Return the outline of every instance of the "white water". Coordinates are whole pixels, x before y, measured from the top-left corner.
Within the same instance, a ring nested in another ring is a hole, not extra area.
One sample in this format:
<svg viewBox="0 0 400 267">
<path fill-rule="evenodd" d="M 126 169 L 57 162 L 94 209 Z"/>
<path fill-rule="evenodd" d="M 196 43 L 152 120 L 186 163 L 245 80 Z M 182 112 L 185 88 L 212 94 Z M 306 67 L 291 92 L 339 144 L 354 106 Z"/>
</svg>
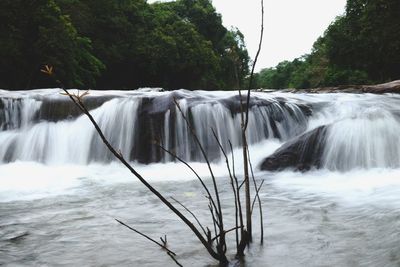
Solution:
<svg viewBox="0 0 400 267">
<path fill-rule="evenodd" d="M 284 98 L 291 103 L 311 104 L 314 114 L 303 124 L 298 124 L 299 128 L 287 130 L 287 125 L 279 124 L 277 128 L 282 134 L 281 139 L 269 138 L 259 133 L 270 126 L 261 118 L 266 109 L 254 110 L 250 121 L 251 155 L 254 167 L 294 135 L 322 126 L 330 124 L 324 156 L 324 169 L 301 173 L 288 170 L 274 173 L 256 171 L 256 178 L 266 180 L 261 196 L 264 203 L 266 245 L 262 248 L 254 247 L 247 258 L 247 266 L 398 266 L 400 262 L 399 254 L 400 182 L 400 161 L 399 130 L 400 98 L 395 95 L 364 95 L 342 94 L 310 95 L 273 94 L 267 95 L 256 93 L 260 99 Z M 41 97 L 59 97 L 56 92 L 39 91 L 35 93 L 13 93 L 13 98 L 25 97 L 20 119 L 8 117 L 8 122 L 22 121 L 0 132 L 0 158 L 4 159 L 8 149 L 15 150 L 12 162 L 0 164 L 0 264 L 29 266 L 38 265 L 86 266 L 91 265 L 146 266 L 174 266 L 166 256 L 153 257 L 154 252 L 147 242 L 113 223 L 113 218 L 123 219 L 155 237 L 170 233 L 170 244 L 178 253 L 180 261 L 185 265 L 204 266 L 212 262 L 202 251 L 195 239 L 187 238 L 188 231 L 152 197 L 146 191 L 121 165 L 115 162 L 104 163 L 104 155 L 88 156 L 95 151 L 101 154 L 101 143 L 93 145 L 94 133 L 85 117 L 55 122 L 33 121 L 34 111 L 40 109 Z M 160 163 L 145 164 L 133 163 L 141 174 L 167 195 L 178 197 L 204 218 L 206 201 L 194 177 L 184 165 L 172 162 L 167 157 Z M 137 110 L 139 101 L 131 101 L 144 93 L 127 93 L 125 98 L 110 100 L 92 112 L 94 116 L 122 153 L 128 155 L 133 138 L 129 138 L 138 120 L 127 117 Z M 204 103 L 194 106 L 195 113 L 203 115 L 193 117 L 197 132 L 204 143 L 211 142 L 206 126 L 214 125 L 221 140 L 225 135 L 229 135 L 233 144 L 241 144 L 235 133 L 238 117 L 228 117 L 224 106 L 218 102 L 232 93 L 214 93 L 198 92 L 188 95 L 195 98 L 196 94 L 210 98 Z M 169 111 L 163 116 L 179 130 L 172 135 L 165 124 L 162 128 L 166 145 L 190 139 L 182 120 L 173 120 Z M 212 165 L 222 187 L 229 185 L 225 163 L 217 160 Z M 193 162 L 194 167 L 202 177 L 210 177 L 205 163 Z M 241 169 L 241 150 L 234 150 L 237 172 Z M 225 205 L 230 206 L 229 186 L 222 192 Z M 190 155 L 190 146 L 181 146 L 181 155 Z M 187 112 L 185 100 L 180 100 L 181 107 Z M 26 233 L 25 237 L 12 242 L 13 238 Z M 164 96 L 169 94 L 150 92 L 154 96 Z M 199 159 L 195 153 L 188 159 Z M 289 125 L 296 125 L 293 121 L 287 120 Z"/>
<path fill-rule="evenodd" d="M 51 122 L 41 119 L 40 101 L 61 98 L 57 90 L 50 90 L 53 94 L 36 91 L 30 95 L 13 93 L 12 97 L 7 96 L 0 98 L 3 102 L 5 114 L 4 125 L 11 125 L 0 133 L 0 161 L 7 162 L 20 160 L 25 161 L 36 161 L 48 164 L 60 164 L 65 163 L 86 164 L 90 162 L 107 161 L 112 160 L 111 156 L 106 150 L 86 117 L 82 116 L 76 118 Z M 163 142 L 165 147 L 187 161 L 203 161 L 202 157 L 184 119 L 174 105 L 171 96 L 167 93 L 121 93 L 119 98 L 112 99 L 91 111 L 93 116 L 101 127 L 109 140 L 128 159 L 135 160 L 139 155 L 150 154 L 146 162 L 157 162 L 157 147 L 149 145 L 157 140 Z M 210 129 L 214 129 L 225 150 L 229 150 L 228 139 L 232 142 L 234 148 L 241 145 L 240 128 L 240 115 L 230 111 L 228 106 L 234 103 L 231 99 L 235 94 L 208 93 L 180 91 L 179 95 L 185 97 L 178 101 L 183 113 L 188 118 L 192 121 L 193 127 L 206 150 L 212 159 L 223 158 Z M 273 96 L 261 95 L 265 101 L 262 105 L 253 106 L 250 111 L 249 121 L 248 142 L 252 144 L 260 142 L 268 138 L 278 137 L 285 140 L 298 134 L 305 130 L 307 123 L 307 119 L 295 102 L 289 101 L 283 105 L 277 102 Z M 144 109 L 140 109 L 144 97 L 150 97 L 154 100 L 151 105 L 143 104 Z M 165 152 L 163 156 L 165 162 L 170 156 Z M 161 112 L 160 119 L 153 115 Z M 92 97 L 99 96 L 100 92 L 95 92 Z M 266 100 L 272 103 L 265 106 Z M 13 116 L 14 112 L 23 115 Z M 160 132 L 154 129 L 160 127 Z M 37 104 L 32 105 L 32 101 Z"/>
</svg>

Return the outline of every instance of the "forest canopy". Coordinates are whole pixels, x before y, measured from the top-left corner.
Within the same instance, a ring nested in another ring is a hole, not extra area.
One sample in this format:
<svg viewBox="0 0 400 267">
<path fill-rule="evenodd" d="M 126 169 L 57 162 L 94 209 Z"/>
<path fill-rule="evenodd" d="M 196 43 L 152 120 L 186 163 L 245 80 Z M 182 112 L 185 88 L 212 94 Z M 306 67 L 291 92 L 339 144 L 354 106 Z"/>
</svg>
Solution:
<svg viewBox="0 0 400 267">
<path fill-rule="evenodd" d="M 236 29 L 226 29 L 222 24 L 221 15 L 217 13 L 210 0 L 181 0 L 170 2 L 149 4 L 144 0 L 30 0 L 1 0 L 0 5 L 0 66 L 0 88 L 9 89 L 24 89 L 54 87 L 53 83 L 38 71 L 46 64 L 54 66 L 58 77 L 67 87 L 78 88 L 117 89 L 130 89 L 142 87 L 152 87 L 221 90 L 241 87 L 248 72 L 249 58 L 242 33 Z"/>
<path fill-rule="evenodd" d="M 257 87 L 278 89 L 283 88 L 311 88 L 355 84 L 381 83 L 393 80 L 400 79 L 400 0 L 348 0 L 345 13 L 337 18 L 314 44 L 311 53 L 290 61 L 283 61 L 275 67 L 261 70 L 257 75 Z"/>
<path fill-rule="evenodd" d="M 0 8 L 0 89 L 24 89 L 54 87 L 55 83 L 40 73 L 40 69 L 47 64 L 54 66 L 57 76 L 69 88 L 118 89 L 132 89 L 142 87 L 161 87 L 167 89 L 231 90 L 244 87 L 249 71 L 249 58 L 242 33 L 237 28 L 227 29 L 222 25 L 221 15 L 217 13 L 210 0 L 181 0 L 149 4 L 144 0 L 1 0 Z M 345 13 L 337 18 L 314 44 L 311 53 L 289 61 L 283 61 L 275 67 L 262 69 L 255 77 L 254 88 L 311 88 L 342 85 L 380 83 L 400 78 L 400 0 L 347 0 Z"/>
</svg>

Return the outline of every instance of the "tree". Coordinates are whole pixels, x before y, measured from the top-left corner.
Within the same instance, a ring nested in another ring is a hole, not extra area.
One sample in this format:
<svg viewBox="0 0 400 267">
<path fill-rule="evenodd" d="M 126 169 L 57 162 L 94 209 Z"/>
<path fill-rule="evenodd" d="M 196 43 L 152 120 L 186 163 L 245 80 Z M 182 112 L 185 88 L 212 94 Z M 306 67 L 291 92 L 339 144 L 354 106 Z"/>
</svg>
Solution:
<svg viewBox="0 0 400 267">
<path fill-rule="evenodd" d="M 29 2 L 5 0 L 0 3 L 0 17 L 4 22 L 0 27 L 0 55 L 4 59 L 0 64 L 1 88 L 19 88 L 50 87 L 54 85 L 34 74 L 42 65 L 50 62 L 60 71 L 59 75 L 68 87 L 89 87 L 99 89 L 130 89 L 147 86 L 174 89 L 178 88 L 211 90 L 220 89 L 232 89 L 237 83 L 241 84 L 248 72 L 248 58 L 243 35 L 237 30 L 228 31 L 222 24 L 221 15 L 217 13 L 211 2 L 207 0 L 196 1 L 188 0 L 180 0 L 173 2 L 148 4 L 145 0 L 124 0 L 120 1 L 106 0 L 34 0 Z"/>
<path fill-rule="evenodd" d="M 348 84 L 358 84 L 379 83 L 397 79 L 400 79 L 400 37 L 398 33 L 400 29 L 400 2 L 393 0 L 348 0 L 345 14 L 337 18 L 328 28 L 322 37 L 315 42 L 311 53 L 302 57 L 302 64 L 298 64 L 298 58 L 291 62 L 292 69 L 285 68 L 290 74 L 286 74 L 287 83 L 278 83 L 279 86 L 286 85 L 298 88 L 309 87 L 332 86 Z M 279 80 L 279 70 L 283 64 L 287 66 L 287 61 L 272 69 L 262 71 L 258 78 L 261 86 L 278 85 L 271 82 L 274 78 Z"/>
<path fill-rule="evenodd" d="M 94 86 L 97 78 L 104 66 L 92 53 L 90 40 L 79 35 L 68 17 L 61 14 L 61 10 L 54 1 L 37 0 L 28 2 L 20 0 L 3 0 L 0 5 L 0 18 L 2 22 L 0 36 L 0 55 L 2 59 L 0 65 L 0 87 L 22 89 L 26 88 L 49 87 L 55 85 L 37 75 L 39 69 L 50 61 L 54 66 L 62 69 L 58 76 L 66 81 L 66 86 Z"/>
<path fill-rule="evenodd" d="M 225 48 L 221 55 L 221 78 L 225 83 L 225 87 L 230 88 L 244 88 L 245 77 L 249 74 L 249 56 L 246 47 L 244 39 L 244 35 L 237 28 L 233 28 L 227 32 L 225 36 L 223 41 Z"/>
</svg>

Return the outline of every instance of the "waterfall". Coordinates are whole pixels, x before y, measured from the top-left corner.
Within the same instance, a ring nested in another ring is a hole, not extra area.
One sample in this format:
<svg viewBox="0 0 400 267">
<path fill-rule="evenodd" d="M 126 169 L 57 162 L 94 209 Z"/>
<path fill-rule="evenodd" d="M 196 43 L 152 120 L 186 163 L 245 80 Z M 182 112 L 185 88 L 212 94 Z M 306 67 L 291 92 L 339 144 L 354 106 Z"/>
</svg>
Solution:
<svg viewBox="0 0 400 267">
<path fill-rule="evenodd" d="M 336 122 L 332 124 L 329 128 L 326 139 L 327 140 L 322 158 L 324 167 L 333 170 L 349 170 L 355 168 L 362 168 L 366 169 L 375 168 L 393 168 L 400 167 L 400 124 L 399 117 L 388 111 L 378 106 L 374 107 L 366 107 L 360 112 Z"/>
<path fill-rule="evenodd" d="M 21 99 L 5 98 L 0 98 L 0 130 L 7 130 L 14 129 L 22 127 L 26 127 L 31 124 L 34 116 L 41 106 L 41 102 L 34 99 L 27 98 L 22 101 Z"/>
<path fill-rule="evenodd" d="M 344 171 L 355 169 L 386 168 L 400 168 L 400 140 L 398 136 L 400 129 L 400 97 L 395 95 L 347 94 L 294 94 L 278 93 L 254 93 L 250 102 L 247 138 L 250 145 L 262 144 L 266 140 L 278 140 L 282 145 L 260 165 L 262 169 L 273 170 L 292 168 L 304 170 L 315 168 Z M 229 141 L 236 148 L 241 146 L 240 117 L 240 99 L 236 92 L 210 92 L 200 91 L 192 92 L 184 90 L 166 92 L 148 91 L 94 91 L 85 98 L 86 105 L 110 142 L 127 159 L 144 163 L 174 161 L 174 157 L 162 150 L 160 146 L 187 161 L 196 162 L 204 161 L 193 135 L 182 114 L 187 118 L 211 161 L 221 161 L 222 154 L 211 130 L 214 130 L 224 149 L 230 151 Z M 115 160 L 102 142 L 88 119 L 80 114 L 68 98 L 60 95 L 57 89 L 14 92 L 0 91 L 0 162 L 33 161 L 49 164 L 88 164 L 92 162 L 109 162 Z M 274 151 L 265 151 L 266 156 Z"/>
<path fill-rule="evenodd" d="M 175 98 L 182 112 L 187 118 L 211 160 L 217 161 L 221 159 L 222 154 L 212 133 L 212 128 L 225 149 L 229 151 L 229 140 L 235 148 L 241 145 L 239 99 L 236 93 L 230 92 L 223 94 L 219 93 L 212 95 L 205 93 L 182 90 L 173 92 L 148 92 L 126 93 L 122 92 L 104 93 L 98 91 L 87 97 L 87 103 L 96 103 L 90 111 L 112 145 L 128 159 L 145 163 L 156 162 L 167 162 L 175 159 L 158 147 L 159 144 L 186 161 L 204 161 L 192 134 L 174 101 Z M 106 162 L 114 159 L 105 147 L 87 118 L 77 114 L 71 102 L 65 97 L 57 95 L 57 90 L 49 90 L 43 95 L 43 91 L 20 94 L 14 94 L 14 98 L 1 97 L 0 122 L 1 127 L 0 138 L 0 162 L 25 161 L 36 161 L 48 164 Z M 306 105 L 282 101 L 265 95 L 264 98 L 255 97 L 250 104 L 248 135 L 248 143 L 254 144 L 269 138 L 276 138 L 286 140 L 299 134 L 307 128 L 308 117 L 311 113 Z"/>
<path fill-rule="evenodd" d="M 389 168 L 400 168 L 400 140 L 399 136 L 400 126 L 400 115 L 399 111 L 400 98 L 395 95 L 369 95 L 337 94 L 336 96 L 330 95 L 318 95 L 319 101 L 324 102 L 324 106 L 317 102 L 309 103 L 314 106 L 314 114 L 309 123 L 309 127 L 306 132 L 293 138 L 284 144 L 270 156 L 263 161 L 261 168 L 267 170 L 279 170 L 287 168 L 293 168 L 304 171 L 313 168 L 321 168 L 336 171 L 348 171 L 354 169 Z"/>
</svg>

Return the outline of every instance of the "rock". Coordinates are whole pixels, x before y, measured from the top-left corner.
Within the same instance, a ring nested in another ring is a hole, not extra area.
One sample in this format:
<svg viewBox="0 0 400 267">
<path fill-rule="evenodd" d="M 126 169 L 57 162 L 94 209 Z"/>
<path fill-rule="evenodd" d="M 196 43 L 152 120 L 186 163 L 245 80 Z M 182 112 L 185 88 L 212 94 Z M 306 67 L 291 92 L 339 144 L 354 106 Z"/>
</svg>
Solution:
<svg viewBox="0 0 400 267">
<path fill-rule="evenodd" d="M 400 93 L 400 80 L 396 80 L 391 82 L 377 85 L 369 86 L 363 86 L 362 88 L 363 92 L 368 93 L 382 94 L 383 93 Z"/>
<path fill-rule="evenodd" d="M 77 108 L 75 104 L 67 97 L 63 98 L 53 99 L 41 98 L 42 104 L 39 111 L 35 117 L 35 121 L 50 121 L 55 122 L 67 119 L 75 118 L 82 115 L 82 111 Z M 100 106 L 105 102 L 115 97 L 113 96 L 87 96 L 82 100 L 88 110 L 94 109 Z"/>
<path fill-rule="evenodd" d="M 315 129 L 297 137 L 287 142 L 277 150 L 270 156 L 263 160 L 260 166 L 261 170 L 275 171 L 290 168 L 302 171 L 308 170 L 312 168 L 321 168 L 321 161 L 327 130 L 329 126 L 321 126 Z"/>
</svg>

